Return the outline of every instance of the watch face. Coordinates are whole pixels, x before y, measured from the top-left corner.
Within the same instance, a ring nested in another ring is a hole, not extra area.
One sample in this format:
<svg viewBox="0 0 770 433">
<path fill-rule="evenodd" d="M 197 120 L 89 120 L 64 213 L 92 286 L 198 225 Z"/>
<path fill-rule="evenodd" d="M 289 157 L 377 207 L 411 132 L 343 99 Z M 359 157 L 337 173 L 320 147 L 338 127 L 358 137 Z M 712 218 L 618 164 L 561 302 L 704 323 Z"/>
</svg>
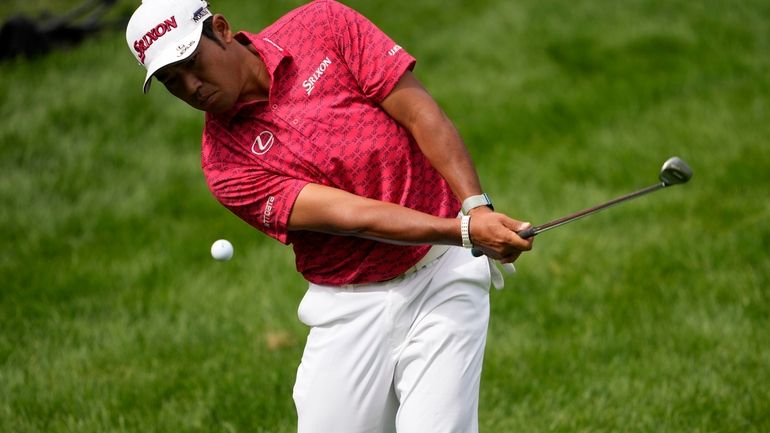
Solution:
<svg viewBox="0 0 770 433">
<path fill-rule="evenodd" d="M 494 208 L 491 200 L 487 194 L 485 193 L 483 193 L 483 197 L 485 198 L 486 202 L 486 206 L 487 206 L 492 210 L 494 210 Z"/>
<path fill-rule="evenodd" d="M 486 203 L 484 204 L 491 207 L 492 205 L 491 199 L 489 197 L 486 193 L 483 193 L 482 196 Z"/>
</svg>

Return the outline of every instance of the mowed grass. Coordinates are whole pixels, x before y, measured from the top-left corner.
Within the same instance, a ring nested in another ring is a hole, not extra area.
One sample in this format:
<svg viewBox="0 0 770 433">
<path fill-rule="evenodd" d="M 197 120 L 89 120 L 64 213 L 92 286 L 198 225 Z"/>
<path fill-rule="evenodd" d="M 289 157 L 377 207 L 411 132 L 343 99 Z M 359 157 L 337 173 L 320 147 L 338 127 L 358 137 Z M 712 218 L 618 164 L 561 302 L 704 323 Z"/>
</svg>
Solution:
<svg viewBox="0 0 770 433">
<path fill-rule="evenodd" d="M 770 6 L 765 2 L 556 1 L 352 2 L 418 58 L 417 72 L 464 134 L 486 188 L 502 211 L 537 224 L 656 182 L 659 166 L 670 155 L 680 155 L 696 172 L 690 184 L 665 190 L 540 236 L 533 251 L 521 258 L 504 291 L 492 293 L 492 313 L 481 395 L 480 420 L 482 432 L 770 432 L 770 227 Z M 264 237 L 219 206 L 209 194 L 200 171 L 199 142 L 202 117 L 156 87 L 147 97 L 140 92 L 142 74 L 118 33 L 108 33 L 70 51 L 0 65 L 0 235 L 0 432 L 290 432 L 296 430 L 291 390 L 307 330 L 296 320 L 296 308 L 306 286 L 294 268 L 292 250 Z M 211 6 L 229 16 L 236 28 L 259 29 L 300 2 L 275 2 L 262 6 L 223 0 Z M 229 263 L 213 262 L 207 249 L 218 238 L 231 239 L 237 252 Z"/>
</svg>

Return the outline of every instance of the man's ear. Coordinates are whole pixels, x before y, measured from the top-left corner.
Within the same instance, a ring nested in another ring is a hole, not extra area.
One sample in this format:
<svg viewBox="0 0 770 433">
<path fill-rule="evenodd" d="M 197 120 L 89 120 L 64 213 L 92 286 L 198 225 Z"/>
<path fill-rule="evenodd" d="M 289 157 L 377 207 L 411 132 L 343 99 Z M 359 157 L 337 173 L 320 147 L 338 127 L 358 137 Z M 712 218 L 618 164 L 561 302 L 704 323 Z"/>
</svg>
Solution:
<svg viewBox="0 0 770 433">
<path fill-rule="evenodd" d="M 219 14 L 215 14 L 212 19 L 212 28 L 214 35 L 218 37 L 223 43 L 229 43 L 232 41 L 233 37 L 232 31 L 229 23 L 223 15 Z"/>
</svg>

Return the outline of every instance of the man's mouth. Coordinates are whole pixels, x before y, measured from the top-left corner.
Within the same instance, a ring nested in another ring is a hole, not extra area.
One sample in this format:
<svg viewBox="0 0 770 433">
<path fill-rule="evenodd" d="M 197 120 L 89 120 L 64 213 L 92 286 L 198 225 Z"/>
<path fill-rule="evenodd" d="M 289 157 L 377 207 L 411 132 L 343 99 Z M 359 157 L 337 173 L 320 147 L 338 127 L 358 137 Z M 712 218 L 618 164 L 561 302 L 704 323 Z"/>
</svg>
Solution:
<svg viewBox="0 0 770 433">
<path fill-rule="evenodd" d="M 203 95 L 195 96 L 199 105 L 206 105 L 211 99 L 214 93 L 214 92 Z"/>
</svg>

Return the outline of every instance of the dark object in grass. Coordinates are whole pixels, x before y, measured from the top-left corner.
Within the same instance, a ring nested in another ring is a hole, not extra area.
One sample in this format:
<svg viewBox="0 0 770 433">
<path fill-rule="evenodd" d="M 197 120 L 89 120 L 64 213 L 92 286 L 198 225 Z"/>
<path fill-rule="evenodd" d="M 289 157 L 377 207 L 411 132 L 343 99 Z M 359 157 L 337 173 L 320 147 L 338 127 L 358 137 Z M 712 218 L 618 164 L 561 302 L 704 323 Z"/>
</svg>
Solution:
<svg viewBox="0 0 770 433">
<path fill-rule="evenodd" d="M 38 57 L 58 48 L 66 48 L 74 46 L 103 29 L 122 25 L 124 21 L 114 22 L 103 22 L 102 19 L 106 13 L 114 4 L 117 0 L 89 0 L 60 16 L 52 16 L 48 13 L 42 14 L 40 18 L 35 19 L 22 15 L 15 16 L 7 20 L 0 28 L 0 61 L 12 59 L 21 56 L 28 58 Z"/>
</svg>

